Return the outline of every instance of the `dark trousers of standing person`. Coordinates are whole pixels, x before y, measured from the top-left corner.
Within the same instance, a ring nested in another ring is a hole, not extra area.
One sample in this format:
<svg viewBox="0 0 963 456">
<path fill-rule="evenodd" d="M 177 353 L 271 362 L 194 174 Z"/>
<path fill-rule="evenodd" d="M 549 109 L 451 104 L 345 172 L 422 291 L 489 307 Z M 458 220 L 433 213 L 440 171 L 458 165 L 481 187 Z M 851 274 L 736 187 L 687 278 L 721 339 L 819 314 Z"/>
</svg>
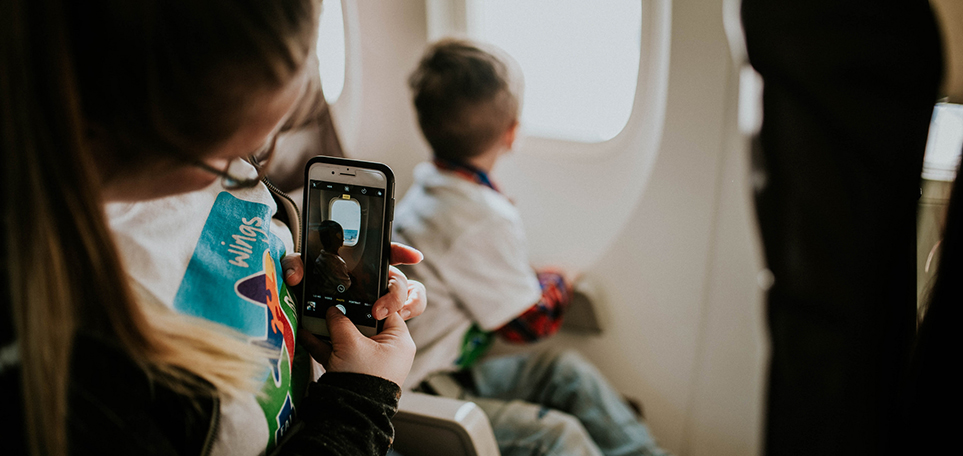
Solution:
<svg viewBox="0 0 963 456">
<path fill-rule="evenodd" d="M 753 147 L 753 161 L 757 178 L 756 208 L 768 265 L 775 279 L 768 293 L 767 314 L 771 344 L 765 447 L 768 455 L 874 455 L 894 452 L 899 428 L 900 390 L 915 330 L 915 221 L 923 152 L 942 67 L 938 30 L 926 0 L 743 0 L 742 13 L 750 62 L 764 79 L 762 127 Z"/>
</svg>

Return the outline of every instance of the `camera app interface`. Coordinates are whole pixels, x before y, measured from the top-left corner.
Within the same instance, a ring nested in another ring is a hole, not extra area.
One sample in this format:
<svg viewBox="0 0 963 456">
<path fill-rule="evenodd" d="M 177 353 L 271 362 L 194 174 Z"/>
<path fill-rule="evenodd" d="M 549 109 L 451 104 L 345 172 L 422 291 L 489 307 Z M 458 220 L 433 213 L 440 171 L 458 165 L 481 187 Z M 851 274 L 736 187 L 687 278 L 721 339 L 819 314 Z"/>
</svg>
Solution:
<svg viewBox="0 0 963 456">
<path fill-rule="evenodd" d="M 332 306 L 338 306 L 355 324 L 375 327 L 376 321 L 371 314 L 372 306 L 379 296 L 381 265 L 379 261 L 383 244 L 384 190 L 378 188 L 311 180 L 309 186 L 307 237 L 304 260 L 307 275 L 305 280 L 306 294 L 304 316 L 323 318 L 328 308 Z"/>
</svg>

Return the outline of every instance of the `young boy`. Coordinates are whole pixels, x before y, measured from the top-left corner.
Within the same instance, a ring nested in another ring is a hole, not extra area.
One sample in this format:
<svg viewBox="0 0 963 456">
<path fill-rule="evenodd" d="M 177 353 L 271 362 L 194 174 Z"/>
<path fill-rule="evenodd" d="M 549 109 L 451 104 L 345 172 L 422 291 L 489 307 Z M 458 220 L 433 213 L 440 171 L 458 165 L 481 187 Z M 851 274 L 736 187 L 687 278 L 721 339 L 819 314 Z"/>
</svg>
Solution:
<svg viewBox="0 0 963 456">
<path fill-rule="evenodd" d="M 314 261 L 315 276 L 321 278 L 320 283 L 316 285 L 323 293 L 330 293 L 343 292 L 350 288 L 352 281 L 346 263 L 339 253 L 344 243 L 344 234 L 342 226 L 336 221 L 332 220 L 321 221 L 318 231 L 322 247 L 322 251 Z"/>
<path fill-rule="evenodd" d="M 405 273 L 424 282 L 433 304 L 408 325 L 419 349 L 405 387 L 456 395 L 476 401 L 489 415 L 502 455 L 529 454 L 537 447 L 549 454 L 663 454 L 648 431 L 594 367 L 573 352 L 536 353 L 478 361 L 496 336 L 515 342 L 526 342 L 549 336 L 557 330 L 571 290 L 560 274 L 534 271 L 530 266 L 520 214 L 487 176 L 500 156 L 511 150 L 518 129 L 519 95 L 512 88 L 506 64 L 469 42 L 448 40 L 431 45 L 409 80 L 421 129 L 432 149 L 435 161 L 418 165 L 413 186 L 398 205 L 395 217 L 395 240 L 408 243 L 425 253 L 425 262 L 404 269 Z"/>
</svg>

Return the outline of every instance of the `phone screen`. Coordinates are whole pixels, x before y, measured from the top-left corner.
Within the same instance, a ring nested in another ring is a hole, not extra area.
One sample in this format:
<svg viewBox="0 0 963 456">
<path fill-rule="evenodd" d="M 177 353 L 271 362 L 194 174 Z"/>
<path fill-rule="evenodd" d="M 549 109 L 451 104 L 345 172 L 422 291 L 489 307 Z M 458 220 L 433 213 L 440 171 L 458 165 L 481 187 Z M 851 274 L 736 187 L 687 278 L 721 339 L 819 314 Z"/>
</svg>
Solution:
<svg viewBox="0 0 963 456">
<path fill-rule="evenodd" d="M 304 261 L 306 274 L 304 317 L 324 318 L 328 307 L 337 306 L 357 325 L 376 327 L 376 322 L 371 313 L 373 304 L 380 296 L 385 216 L 385 189 L 309 179 L 306 241 Z"/>
</svg>

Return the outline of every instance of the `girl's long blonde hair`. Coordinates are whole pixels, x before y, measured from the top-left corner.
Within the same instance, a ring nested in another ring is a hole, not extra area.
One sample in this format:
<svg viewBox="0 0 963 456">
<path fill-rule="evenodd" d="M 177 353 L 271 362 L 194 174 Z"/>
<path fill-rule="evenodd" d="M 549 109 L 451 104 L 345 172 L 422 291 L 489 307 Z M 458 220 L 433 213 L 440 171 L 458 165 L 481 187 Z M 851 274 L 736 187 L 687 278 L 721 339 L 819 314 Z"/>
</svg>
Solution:
<svg viewBox="0 0 963 456">
<path fill-rule="evenodd" d="M 225 395 L 258 390 L 259 352 L 216 325 L 178 315 L 161 304 L 145 303 L 129 283 L 105 219 L 101 198 L 102 182 L 112 175 L 138 168 L 174 150 L 199 155 L 237 131 L 249 92 L 279 87 L 302 66 L 313 39 L 318 7 L 313 0 L 16 0 L 0 2 L 0 185 L 3 189 L 0 201 L 0 263 L 3 297 L 10 303 L 21 364 L 23 405 L 28 448 L 35 454 L 66 455 L 67 384 L 73 340 L 78 328 L 114 341 L 153 378 L 186 395 L 206 391 L 205 381 Z M 93 149 L 90 138 L 95 134 L 108 147 Z"/>
</svg>

